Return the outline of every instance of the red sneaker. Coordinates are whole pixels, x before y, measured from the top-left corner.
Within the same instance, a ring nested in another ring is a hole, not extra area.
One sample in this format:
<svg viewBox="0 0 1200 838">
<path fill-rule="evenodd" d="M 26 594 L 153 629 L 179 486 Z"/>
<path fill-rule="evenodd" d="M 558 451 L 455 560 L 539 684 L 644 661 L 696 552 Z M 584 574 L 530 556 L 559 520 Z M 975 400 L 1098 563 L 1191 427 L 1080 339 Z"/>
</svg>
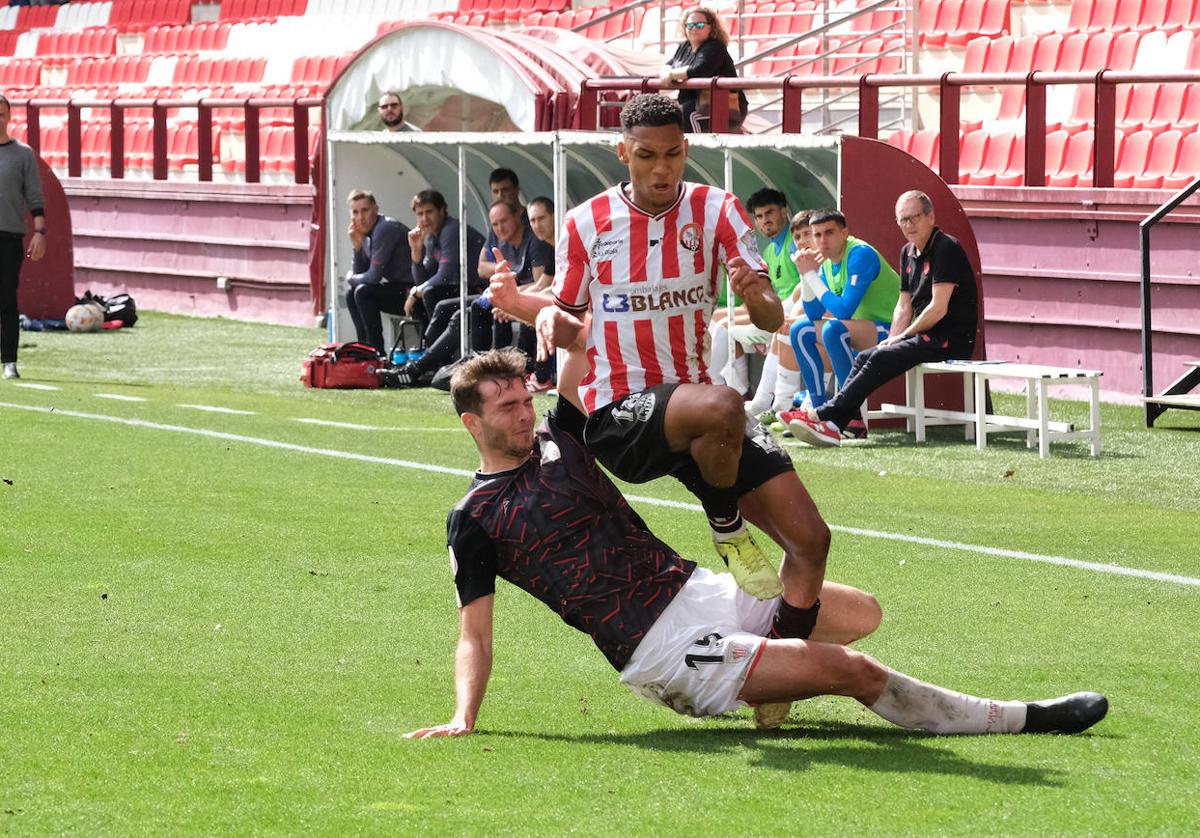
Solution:
<svg viewBox="0 0 1200 838">
<path fill-rule="evenodd" d="M 809 444 L 820 447 L 837 447 L 841 445 L 842 439 L 841 432 L 831 423 L 811 418 L 805 410 L 800 409 L 792 411 L 785 411 L 778 416 L 786 424 L 796 438 Z"/>
</svg>

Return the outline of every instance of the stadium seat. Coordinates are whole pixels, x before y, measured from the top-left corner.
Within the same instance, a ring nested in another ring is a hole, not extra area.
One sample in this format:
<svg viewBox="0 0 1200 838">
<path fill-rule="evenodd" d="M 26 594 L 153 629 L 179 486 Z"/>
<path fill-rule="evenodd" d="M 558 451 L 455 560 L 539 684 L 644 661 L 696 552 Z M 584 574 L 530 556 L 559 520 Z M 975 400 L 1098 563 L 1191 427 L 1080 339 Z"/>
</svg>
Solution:
<svg viewBox="0 0 1200 838">
<path fill-rule="evenodd" d="M 1090 172 L 1094 140 L 1094 132 L 1088 128 L 1073 135 L 1067 141 L 1061 164 L 1056 171 L 1047 166 L 1047 186 L 1056 187 L 1073 187 L 1079 184 L 1081 177 Z"/>
<path fill-rule="evenodd" d="M 1145 131 L 1137 131 L 1126 137 L 1119 154 L 1116 155 L 1117 164 L 1114 176 L 1114 185 L 1119 188 L 1126 188 L 1132 186 L 1134 178 L 1145 171 L 1148 158 L 1150 144 L 1153 138 L 1152 133 Z"/>
<path fill-rule="evenodd" d="M 975 130 L 966 134 L 960 146 L 959 169 L 958 177 L 960 182 L 963 182 L 964 176 L 980 169 L 987 151 L 990 137 L 984 130 Z"/>
<path fill-rule="evenodd" d="M 1163 187 L 1173 189 L 1181 189 L 1191 183 L 1196 177 L 1200 176 L 1200 132 L 1193 132 L 1185 137 L 1182 142 L 1179 156 L 1172 174 L 1164 178 Z"/>
<path fill-rule="evenodd" d="M 936 129 L 923 129 L 914 133 L 909 152 L 912 156 L 934 171 L 938 170 L 938 158 L 940 151 L 940 131 Z"/>
<path fill-rule="evenodd" d="M 59 10 L 59 6 L 20 6 L 18 10 L 15 24 L 13 28 L 21 30 L 42 29 L 48 29 L 54 26 Z"/>
<path fill-rule="evenodd" d="M 1071 135 L 1066 131 L 1059 130 L 1050 132 L 1046 137 L 1045 156 L 1045 171 L 1047 175 L 1053 173 L 1061 171 L 1068 141 Z M 1044 184 L 1030 184 L 1032 185 L 1046 185 Z"/>
<path fill-rule="evenodd" d="M 1174 172 L 1179 156 L 1184 136 L 1179 130 L 1166 130 L 1153 138 L 1145 167 L 1142 173 L 1134 177 L 1132 185 L 1137 188 L 1161 188 L 1166 178 Z"/>
<path fill-rule="evenodd" d="M 938 0 L 936 17 L 932 27 L 928 29 L 919 28 L 921 42 L 924 47 L 938 47 L 946 44 L 950 33 L 956 31 L 964 9 L 964 0 Z M 928 4 L 928 0 L 921 6 Z"/>
<path fill-rule="evenodd" d="M 58 7 L 52 26 L 58 30 L 75 30 L 91 27 L 108 25 L 112 6 L 112 2 L 71 2 Z"/>
<path fill-rule="evenodd" d="M 1196 9 L 1196 0 L 1169 0 L 1164 20 L 1167 25 L 1195 25 L 1200 18 L 1200 13 Z"/>
<path fill-rule="evenodd" d="M 893 131 L 887 140 L 888 144 L 908 153 L 912 145 L 914 133 L 911 130 L 900 128 Z"/>
<path fill-rule="evenodd" d="M 1001 133 L 987 137 L 986 153 L 977 167 L 962 172 L 960 179 L 962 183 L 973 185 L 989 185 L 994 184 L 998 175 L 1008 172 L 1016 138 L 1012 132 L 1001 132 Z M 968 137 L 980 135 L 984 132 L 977 131 L 969 133 Z"/>
</svg>

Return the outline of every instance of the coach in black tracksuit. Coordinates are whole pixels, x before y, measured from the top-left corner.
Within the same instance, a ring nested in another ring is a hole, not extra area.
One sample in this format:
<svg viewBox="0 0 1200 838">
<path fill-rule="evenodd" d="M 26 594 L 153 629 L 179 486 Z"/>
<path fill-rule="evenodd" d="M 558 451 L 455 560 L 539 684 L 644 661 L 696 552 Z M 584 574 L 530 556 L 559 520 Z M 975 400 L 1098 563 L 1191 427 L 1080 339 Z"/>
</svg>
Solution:
<svg viewBox="0 0 1200 838">
<path fill-rule="evenodd" d="M 410 251 L 407 241 L 409 228 L 397 220 L 381 215 L 374 195 L 364 190 L 354 190 L 348 198 L 351 220 L 348 233 L 353 250 L 353 265 L 347 277 L 348 287 L 346 303 L 355 327 L 357 342 L 371 344 L 381 356 L 385 353 L 381 312 L 403 315 L 405 301 L 413 284 Z"/>
<path fill-rule="evenodd" d="M 861 406 L 871 392 L 896 376 L 923 363 L 970 358 L 974 348 L 977 325 L 978 284 L 976 275 L 961 244 L 936 226 L 932 203 L 923 192 L 909 191 L 899 197 L 896 207 L 897 222 L 908 242 L 901 253 L 901 291 L 893 319 L 890 337 L 877 346 L 859 353 L 845 385 L 831 401 L 817 410 L 817 417 L 844 430 L 851 420 L 859 416 Z"/>
</svg>

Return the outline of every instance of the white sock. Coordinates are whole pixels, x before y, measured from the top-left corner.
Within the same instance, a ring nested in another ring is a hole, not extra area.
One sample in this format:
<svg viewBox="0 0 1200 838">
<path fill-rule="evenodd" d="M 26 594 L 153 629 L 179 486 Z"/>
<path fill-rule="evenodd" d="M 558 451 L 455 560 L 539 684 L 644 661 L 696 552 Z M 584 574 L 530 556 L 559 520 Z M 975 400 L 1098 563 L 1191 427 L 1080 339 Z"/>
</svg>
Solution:
<svg viewBox="0 0 1200 838">
<path fill-rule="evenodd" d="M 710 360 L 709 373 L 713 383 L 720 385 L 726 383 L 724 371 L 729 359 L 728 332 L 724 325 L 716 322 L 711 322 L 708 330 L 711 337 L 710 344 Z"/>
<path fill-rule="evenodd" d="M 1024 728 L 1027 708 L 1022 701 L 1001 701 L 970 696 L 920 681 L 890 669 L 889 679 L 879 699 L 867 709 L 898 726 L 945 734 L 1018 733 Z"/>
<path fill-rule="evenodd" d="M 744 394 L 748 387 L 748 358 L 743 354 L 731 360 L 724 369 L 723 374 L 726 384 L 740 394 Z"/>
<path fill-rule="evenodd" d="M 792 409 L 793 400 L 796 392 L 800 389 L 801 375 L 800 370 L 791 370 L 780 365 L 777 374 L 774 395 L 773 409 L 776 413 Z"/>
<path fill-rule="evenodd" d="M 751 401 L 747 406 L 747 412 L 753 416 L 757 416 L 771 408 L 773 401 L 777 370 L 780 368 L 778 358 L 773 352 L 767 355 L 756 391 Z"/>
</svg>

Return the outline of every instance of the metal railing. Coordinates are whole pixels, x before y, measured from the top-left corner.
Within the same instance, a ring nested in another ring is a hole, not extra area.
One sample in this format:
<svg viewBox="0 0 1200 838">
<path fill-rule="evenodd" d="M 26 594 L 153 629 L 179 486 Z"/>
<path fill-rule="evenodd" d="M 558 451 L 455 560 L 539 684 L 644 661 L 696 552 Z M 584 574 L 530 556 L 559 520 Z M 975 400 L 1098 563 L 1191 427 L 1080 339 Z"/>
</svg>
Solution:
<svg viewBox="0 0 1200 838">
<path fill-rule="evenodd" d="M 12 107 L 24 107 L 26 116 L 26 140 L 36 153 L 41 153 L 43 112 L 50 109 L 67 110 L 67 175 L 79 178 L 83 173 L 82 112 L 84 108 L 107 110 L 109 115 L 109 172 L 113 179 L 125 178 L 125 130 L 126 112 L 133 109 L 150 110 L 151 116 L 152 179 L 167 180 L 169 173 L 169 147 L 168 122 L 171 111 L 195 109 L 197 116 L 197 171 L 200 182 L 212 182 L 215 159 L 213 150 L 214 110 L 240 110 L 244 119 L 245 183 L 261 182 L 263 157 L 261 115 L 265 109 L 290 109 L 294 176 L 296 184 L 308 184 L 311 179 L 309 151 L 310 108 L 323 105 L 323 97 L 277 98 L 174 98 L 58 99 L 35 98 L 27 100 L 12 100 Z"/>
<path fill-rule="evenodd" d="M 1026 98 L 1024 124 L 1024 185 L 1041 186 L 1046 184 L 1047 89 L 1054 85 L 1094 85 L 1094 141 L 1092 187 L 1103 188 L 1114 186 L 1117 121 L 1116 107 L 1118 86 L 1138 83 L 1183 84 L 1200 82 L 1200 71 L 1149 73 L 1103 70 L 1096 72 L 1067 73 L 1035 71 L 1029 73 L 973 74 L 947 72 L 941 75 L 866 75 L 855 79 L 833 76 L 788 76 L 782 79 L 713 78 L 692 80 L 673 87 L 712 91 L 712 101 L 719 101 L 718 91 L 755 90 L 780 90 L 783 106 L 782 133 L 801 133 L 803 121 L 803 93 L 808 90 L 858 88 L 857 135 L 877 139 L 880 131 L 880 91 L 893 88 L 936 88 L 939 96 L 939 128 L 941 139 L 937 170 L 947 184 L 959 182 L 959 136 L 962 89 L 977 86 L 1023 86 Z M 599 95 L 603 92 L 656 92 L 662 88 L 657 78 L 634 79 L 595 79 L 582 82 L 578 123 L 581 128 L 593 130 L 598 126 Z M 716 134 L 729 132 L 728 113 L 720 107 L 711 114 L 711 128 Z"/>
</svg>

